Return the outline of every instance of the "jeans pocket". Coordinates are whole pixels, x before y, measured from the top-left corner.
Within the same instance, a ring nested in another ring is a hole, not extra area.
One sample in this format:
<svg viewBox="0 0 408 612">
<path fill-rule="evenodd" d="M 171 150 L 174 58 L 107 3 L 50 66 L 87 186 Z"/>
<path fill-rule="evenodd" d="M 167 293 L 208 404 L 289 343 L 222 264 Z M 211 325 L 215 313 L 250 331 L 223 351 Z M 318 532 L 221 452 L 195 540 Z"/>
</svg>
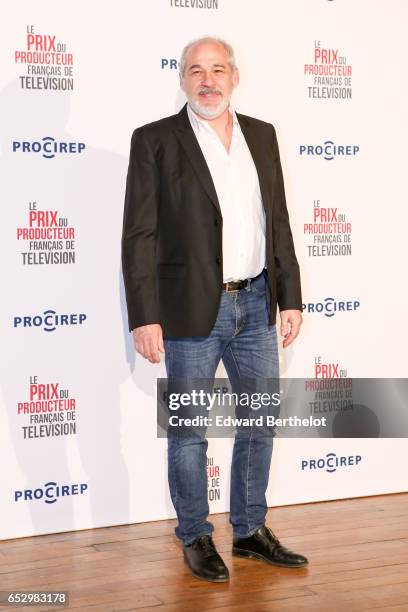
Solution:
<svg viewBox="0 0 408 612">
<path fill-rule="evenodd" d="M 258 288 L 252 285 L 251 286 L 251 290 L 254 294 L 265 297 L 266 293 L 266 289 L 265 285 L 263 288 Z"/>
<path fill-rule="evenodd" d="M 257 295 L 265 297 L 267 288 L 267 283 L 264 275 L 262 274 L 253 281 L 251 283 L 250 287 L 252 292 Z"/>
</svg>

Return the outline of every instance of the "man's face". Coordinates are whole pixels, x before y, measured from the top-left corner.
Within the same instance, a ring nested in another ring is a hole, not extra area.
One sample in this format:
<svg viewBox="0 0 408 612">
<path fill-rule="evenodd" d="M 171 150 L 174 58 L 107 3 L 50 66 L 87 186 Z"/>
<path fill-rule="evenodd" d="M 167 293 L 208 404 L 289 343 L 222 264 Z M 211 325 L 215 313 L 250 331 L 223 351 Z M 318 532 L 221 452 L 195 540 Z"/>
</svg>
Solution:
<svg viewBox="0 0 408 612">
<path fill-rule="evenodd" d="M 185 93 L 192 109 L 199 115 L 207 119 L 214 119 L 221 115 L 229 105 L 233 89 L 237 86 L 239 78 L 237 69 L 233 69 L 228 62 L 227 52 L 221 44 L 214 42 L 204 42 L 193 46 L 188 52 L 184 75 L 180 79 L 180 86 Z"/>
</svg>

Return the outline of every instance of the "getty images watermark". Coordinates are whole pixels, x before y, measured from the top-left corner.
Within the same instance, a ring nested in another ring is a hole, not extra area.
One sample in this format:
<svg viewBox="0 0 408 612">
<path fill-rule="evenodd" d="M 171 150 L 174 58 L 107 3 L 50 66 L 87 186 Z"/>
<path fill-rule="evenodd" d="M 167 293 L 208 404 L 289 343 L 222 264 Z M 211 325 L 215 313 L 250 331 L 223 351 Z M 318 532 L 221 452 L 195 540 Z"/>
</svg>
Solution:
<svg viewBox="0 0 408 612">
<path fill-rule="evenodd" d="M 408 437 L 408 412 L 406 408 L 408 393 L 408 379 L 364 379 L 345 377 L 336 368 L 330 378 L 232 379 L 157 379 L 157 436 L 164 437 L 171 435 L 204 436 L 225 438 L 240 435 L 262 435 L 293 438 L 395 438 Z"/>
<path fill-rule="evenodd" d="M 317 417 L 310 415 L 306 417 L 301 417 L 294 415 L 283 417 L 277 416 L 281 405 L 281 393 L 277 391 L 251 391 L 231 392 L 225 387 L 218 387 L 209 391 L 194 388 L 187 391 L 164 391 L 163 399 L 169 411 L 168 418 L 168 427 L 173 428 L 187 429 L 194 428 L 243 428 L 254 427 L 258 428 L 293 427 L 326 427 L 326 416 Z M 221 414 L 209 414 L 217 411 L 221 410 Z M 231 408 L 235 408 L 235 413 L 231 414 Z"/>
</svg>

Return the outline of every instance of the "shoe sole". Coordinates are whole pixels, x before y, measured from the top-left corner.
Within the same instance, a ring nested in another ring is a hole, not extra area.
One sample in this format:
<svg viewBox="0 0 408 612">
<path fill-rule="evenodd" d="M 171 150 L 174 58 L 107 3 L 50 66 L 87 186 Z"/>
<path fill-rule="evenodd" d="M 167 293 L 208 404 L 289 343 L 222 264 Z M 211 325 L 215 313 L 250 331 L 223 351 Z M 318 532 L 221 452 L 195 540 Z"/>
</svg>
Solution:
<svg viewBox="0 0 408 612">
<path fill-rule="evenodd" d="M 223 578 L 214 579 L 206 578 L 197 574 L 190 569 L 192 568 L 189 568 L 193 576 L 199 579 L 207 582 L 218 583 L 224 583 L 229 581 L 229 577 Z"/>
<path fill-rule="evenodd" d="M 292 565 L 273 561 L 262 555 L 254 552 L 245 550 L 243 549 L 233 548 L 231 553 L 235 556 L 239 556 L 247 558 L 251 558 L 261 560 L 275 566 L 290 568 L 299 568 L 304 567 L 308 565 L 308 561 L 300 564 L 294 564 Z"/>
</svg>

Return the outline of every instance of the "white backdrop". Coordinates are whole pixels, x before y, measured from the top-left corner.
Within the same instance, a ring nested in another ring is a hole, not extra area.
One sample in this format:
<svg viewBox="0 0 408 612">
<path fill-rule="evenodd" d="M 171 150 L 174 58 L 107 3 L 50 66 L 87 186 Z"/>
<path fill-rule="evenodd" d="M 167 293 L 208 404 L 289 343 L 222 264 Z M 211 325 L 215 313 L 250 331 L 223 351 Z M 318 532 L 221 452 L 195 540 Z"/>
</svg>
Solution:
<svg viewBox="0 0 408 612">
<path fill-rule="evenodd" d="M 7 538 L 174 517 L 167 487 L 166 442 L 156 437 L 156 377 L 165 375 L 164 363 L 154 366 L 135 356 L 128 327 L 120 265 L 120 244 L 124 191 L 131 133 L 135 127 L 178 111 L 184 102 L 175 65 L 182 48 L 190 39 L 209 34 L 226 38 L 235 48 L 242 81 L 232 100 L 237 111 L 272 122 L 277 129 L 294 240 L 301 267 L 305 313 L 301 337 L 281 355 L 282 376 L 315 376 L 317 365 L 337 364 L 350 377 L 406 377 L 406 371 L 406 203 L 406 74 L 408 6 L 404 0 L 204 0 L 87 0 L 83 2 L 41 0 L 7 1 L 1 3 L 0 73 L 2 298 L 1 303 L 1 536 Z M 270 506 L 408 490 L 406 440 L 366 439 L 276 440 L 268 496 Z M 211 511 L 228 511 L 231 440 L 209 440 Z M 306 226 L 325 219 L 316 209 L 331 209 L 326 218 L 351 224 L 341 239 L 347 253 L 336 257 Z M 315 80 L 312 72 L 324 66 L 346 66 L 350 81 L 341 85 L 347 97 L 331 98 L 332 86 Z M 302 460 L 325 458 L 328 452 L 352 458 L 349 465 L 328 473 L 324 460 L 320 469 L 302 469 Z M 41 415 L 26 413 L 30 401 L 53 402 L 58 398 L 63 409 L 48 412 L 60 421 L 41 422 Z M 324 159 L 318 147 L 328 140 L 352 154 Z M 311 312 L 333 302 L 350 302 L 350 310 Z M 45 141 L 60 151 L 50 158 L 43 156 Z"/>
</svg>

